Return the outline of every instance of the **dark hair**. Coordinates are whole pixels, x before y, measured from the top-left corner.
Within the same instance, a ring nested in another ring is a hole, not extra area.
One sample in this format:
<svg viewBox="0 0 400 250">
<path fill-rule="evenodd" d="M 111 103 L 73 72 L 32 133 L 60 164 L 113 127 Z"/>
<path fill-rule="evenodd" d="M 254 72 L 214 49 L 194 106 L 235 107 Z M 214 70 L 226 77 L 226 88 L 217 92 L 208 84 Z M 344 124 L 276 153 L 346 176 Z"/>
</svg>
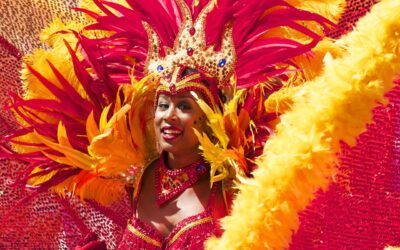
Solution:
<svg viewBox="0 0 400 250">
<path fill-rule="evenodd" d="M 199 72 L 198 70 L 191 68 L 186 68 L 182 71 L 181 76 L 182 77 L 184 77 L 190 74 Z"/>
</svg>

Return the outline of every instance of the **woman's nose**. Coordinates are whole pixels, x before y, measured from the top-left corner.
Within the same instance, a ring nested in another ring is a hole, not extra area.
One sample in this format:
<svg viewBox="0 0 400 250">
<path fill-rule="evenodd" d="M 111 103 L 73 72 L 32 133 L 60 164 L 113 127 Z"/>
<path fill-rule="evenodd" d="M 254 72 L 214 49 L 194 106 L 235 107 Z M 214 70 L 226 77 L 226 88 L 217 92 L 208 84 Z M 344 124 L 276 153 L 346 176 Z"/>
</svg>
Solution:
<svg viewBox="0 0 400 250">
<path fill-rule="evenodd" d="M 169 120 L 176 120 L 177 118 L 176 113 L 176 109 L 175 105 L 170 105 L 168 109 L 169 110 L 166 110 L 164 117 L 164 119 Z"/>
</svg>

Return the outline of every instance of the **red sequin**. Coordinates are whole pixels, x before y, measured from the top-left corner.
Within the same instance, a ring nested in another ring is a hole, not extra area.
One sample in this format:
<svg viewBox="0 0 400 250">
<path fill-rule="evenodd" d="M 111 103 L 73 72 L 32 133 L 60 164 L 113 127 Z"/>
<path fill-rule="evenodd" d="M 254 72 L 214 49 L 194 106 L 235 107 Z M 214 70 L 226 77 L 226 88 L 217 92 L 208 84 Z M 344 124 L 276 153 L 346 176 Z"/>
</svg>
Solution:
<svg viewBox="0 0 400 250">
<path fill-rule="evenodd" d="M 171 84 L 170 83 L 169 88 L 171 92 L 175 92 L 176 88 L 176 85 L 175 84 Z"/>
<path fill-rule="evenodd" d="M 191 27 L 189 30 L 190 35 L 193 36 L 194 35 L 196 31 L 194 27 Z"/>
<path fill-rule="evenodd" d="M 188 56 L 192 56 L 194 52 L 195 51 L 191 48 L 188 48 L 187 50 L 187 54 Z"/>
</svg>

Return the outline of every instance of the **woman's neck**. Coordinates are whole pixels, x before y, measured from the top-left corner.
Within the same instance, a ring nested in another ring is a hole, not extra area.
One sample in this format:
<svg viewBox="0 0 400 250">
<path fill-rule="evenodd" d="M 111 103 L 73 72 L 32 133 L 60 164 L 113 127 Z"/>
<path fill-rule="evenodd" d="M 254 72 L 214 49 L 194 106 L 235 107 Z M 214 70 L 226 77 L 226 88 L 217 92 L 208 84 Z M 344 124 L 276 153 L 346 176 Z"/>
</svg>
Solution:
<svg viewBox="0 0 400 250">
<path fill-rule="evenodd" d="M 168 152 L 166 158 L 167 166 L 171 169 L 178 169 L 183 168 L 189 165 L 190 164 L 195 162 L 201 159 L 201 155 L 197 152 L 187 155 L 179 155 Z"/>
</svg>

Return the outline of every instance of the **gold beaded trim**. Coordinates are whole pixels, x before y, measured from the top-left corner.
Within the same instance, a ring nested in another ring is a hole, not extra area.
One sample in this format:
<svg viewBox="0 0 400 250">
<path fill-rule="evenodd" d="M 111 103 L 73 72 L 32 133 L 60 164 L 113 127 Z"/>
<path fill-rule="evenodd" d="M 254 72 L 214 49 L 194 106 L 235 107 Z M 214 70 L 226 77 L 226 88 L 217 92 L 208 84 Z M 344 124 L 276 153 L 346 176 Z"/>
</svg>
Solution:
<svg viewBox="0 0 400 250">
<path fill-rule="evenodd" d="M 214 100 L 214 98 L 210 90 L 202 84 L 194 82 L 189 82 L 182 84 L 178 84 L 177 83 L 176 88 L 173 92 L 168 86 L 164 85 L 160 85 L 157 89 L 157 93 L 159 93 L 163 91 L 169 93 L 179 93 L 183 90 L 184 92 L 194 90 L 192 91 L 198 90 L 204 94 L 205 94 L 209 104 L 211 104 L 215 111 L 216 104 Z"/>
<path fill-rule="evenodd" d="M 192 222 L 188 224 L 179 230 L 174 236 L 168 243 L 169 246 L 173 244 L 183 233 L 191 228 L 195 227 L 195 226 L 209 222 L 213 220 L 213 218 L 211 217 L 205 217 L 205 218 Z"/>
<path fill-rule="evenodd" d="M 138 237 L 146 242 L 151 244 L 157 247 L 161 247 L 162 245 L 162 243 L 142 233 L 133 226 L 132 225 L 130 221 L 128 221 L 128 225 L 127 226 L 128 230 Z"/>
</svg>

